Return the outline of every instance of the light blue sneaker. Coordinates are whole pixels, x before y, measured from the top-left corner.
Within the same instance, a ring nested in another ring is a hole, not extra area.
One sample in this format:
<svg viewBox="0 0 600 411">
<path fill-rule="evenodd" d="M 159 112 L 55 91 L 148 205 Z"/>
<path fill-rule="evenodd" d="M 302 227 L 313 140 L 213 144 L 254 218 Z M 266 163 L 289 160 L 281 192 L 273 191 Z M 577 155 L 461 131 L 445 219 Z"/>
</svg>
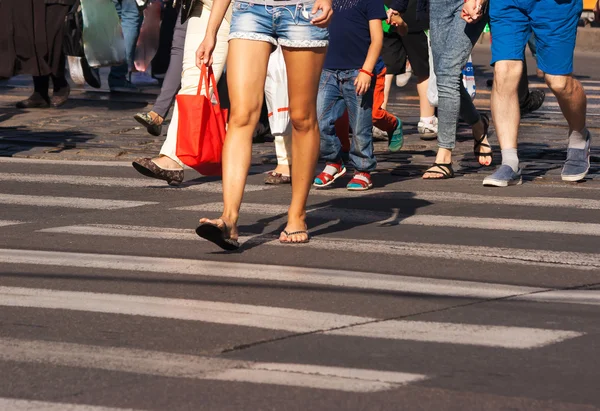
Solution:
<svg viewBox="0 0 600 411">
<path fill-rule="evenodd" d="M 575 182 L 584 179 L 589 171 L 590 165 L 590 158 L 591 136 L 590 132 L 588 130 L 586 144 L 584 149 L 567 148 L 567 158 L 561 173 L 561 177 L 563 181 Z"/>
<path fill-rule="evenodd" d="M 389 137 L 388 147 L 391 152 L 395 152 L 399 151 L 402 147 L 404 142 L 403 135 L 403 125 L 401 120 L 396 116 L 398 123 L 396 128 Z"/>
<path fill-rule="evenodd" d="M 514 185 L 518 185 L 522 184 L 521 168 L 514 172 L 510 166 L 506 165 L 501 165 L 499 169 L 494 173 L 484 179 L 483 184 L 484 186 L 503 187 Z"/>
</svg>

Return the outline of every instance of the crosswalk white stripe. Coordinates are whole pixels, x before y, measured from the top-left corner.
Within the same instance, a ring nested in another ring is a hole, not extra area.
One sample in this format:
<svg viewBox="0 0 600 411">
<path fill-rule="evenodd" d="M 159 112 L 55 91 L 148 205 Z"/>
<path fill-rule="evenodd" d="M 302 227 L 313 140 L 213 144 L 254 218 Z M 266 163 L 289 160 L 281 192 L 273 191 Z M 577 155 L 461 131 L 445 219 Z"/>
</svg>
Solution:
<svg viewBox="0 0 600 411">
<path fill-rule="evenodd" d="M 54 402 L 50 402 L 4 398 L 0 398 L 0 409 L 6 411 L 137 411 L 130 408 L 118 408 L 80 404 Z"/>
<path fill-rule="evenodd" d="M 426 379 L 425 375 L 419 374 L 311 365 L 306 364 L 264 363 L 168 353 L 153 351 L 63 343 L 0 338 L 0 360 L 46 364 L 124 372 L 164 377 L 280 385 L 351 392 L 374 392 L 392 389 Z"/>
<path fill-rule="evenodd" d="M 39 251 L 32 250 L 0 249 L 0 262 L 6 264 L 23 264 L 106 269 L 124 271 L 135 271 L 168 274 L 283 282 L 302 284 L 311 284 L 367 290 L 376 290 L 461 298 L 494 299 L 519 297 L 520 300 L 528 300 L 531 293 L 531 301 L 546 302 L 543 297 L 546 292 L 555 292 L 554 290 L 536 287 L 508 285 L 495 283 L 380 274 L 365 272 L 269 265 L 152 257 Z M 600 300 L 600 290 L 572 290 L 568 297 L 563 296 L 561 301 L 550 298 L 547 302 L 560 302 L 576 304 L 586 304 Z M 453 253 L 451 248 L 448 253 Z"/>
<path fill-rule="evenodd" d="M 577 198 L 547 197 L 507 197 L 456 192 L 425 191 L 405 192 L 390 190 L 383 190 L 377 189 L 369 193 L 370 198 L 392 198 L 396 200 L 418 200 L 438 203 L 477 204 L 506 205 L 530 207 L 569 208 L 581 209 L 600 210 L 600 200 Z M 356 197 L 356 194 L 341 188 L 339 189 L 315 190 L 311 191 L 311 196 L 337 197 Z"/>
<path fill-rule="evenodd" d="M 23 164 L 23 163 L 30 164 L 67 165 L 73 165 L 85 167 L 86 166 L 120 167 L 132 167 L 131 162 L 129 161 L 108 161 L 72 160 L 64 160 L 42 159 L 30 158 L 8 157 L 0 156 L 0 163 Z"/>
<path fill-rule="evenodd" d="M 138 207 L 141 206 L 159 204 L 156 202 L 145 202 L 137 201 L 115 200 L 91 198 L 69 197 L 42 196 L 28 195 L 19 195 L 0 193 L 0 204 L 15 205 L 21 205 L 39 207 L 58 207 L 84 209 L 109 210 Z"/>
<path fill-rule="evenodd" d="M 261 328 L 299 333 L 314 332 L 320 330 L 342 327 L 375 320 L 371 318 L 274 307 L 207 301 L 101 293 L 64 291 L 0 286 L 0 306 L 30 307 L 145 316 L 149 317 L 174 319 Z"/>
<path fill-rule="evenodd" d="M 277 307 L 132 295 L 66 291 L 13 287 L 0 287 L 0 306 L 57 309 L 163 318 L 259 328 L 299 333 L 320 332 L 327 335 L 347 336 L 428 342 L 521 349 L 540 347 L 583 335 L 579 332 L 518 327 L 411 321 L 382 321 L 372 318 Z"/>
<path fill-rule="evenodd" d="M 154 273 L 269 281 L 303 284 L 312 284 L 368 290 L 381 290 L 391 292 L 399 292 L 463 298 L 494 299 L 545 291 L 545 288 L 499 284 L 495 283 L 440 279 L 380 274 L 364 272 L 269 265 L 168 258 L 62 252 L 10 249 L 0 249 L 0 262 L 6 264 L 19 264 L 106 269 L 122 271 L 136 271 Z"/>
<path fill-rule="evenodd" d="M 521 297 L 515 297 L 516 300 L 521 300 L 533 302 L 558 303 L 584 304 L 587 305 L 600 305 L 600 290 L 589 289 L 591 290 L 582 289 L 580 290 L 558 290 L 537 294 L 533 294 Z M 577 297 L 574 300 L 573 297 Z"/>
<path fill-rule="evenodd" d="M 13 220 L 0 220 L 0 227 L 15 225 L 21 224 L 24 222 Z"/>
<path fill-rule="evenodd" d="M 157 180 L 152 179 L 109 177 L 104 177 L 73 175 L 37 174 L 9 173 L 0 173 L 0 181 L 48 184 L 61 184 L 123 188 L 150 188 L 160 186 L 162 189 L 169 188 Z M 170 188 L 174 190 L 186 189 L 184 190 L 212 193 L 222 193 L 222 186 L 221 182 L 204 182 L 200 184 L 187 185 L 184 182 L 181 186 Z M 247 184 L 245 190 L 249 192 L 269 190 L 274 186 L 264 185 Z"/>
<path fill-rule="evenodd" d="M 484 204 L 570 208 L 600 210 L 600 200 L 577 198 L 545 197 L 505 197 L 490 195 L 481 195 L 468 193 L 429 191 L 403 192 L 391 190 L 379 189 L 371 191 L 370 196 L 391 197 L 395 199 L 418 200 L 436 202 L 463 203 L 468 204 Z M 154 188 L 158 182 L 150 179 L 130 178 L 102 177 L 74 175 L 38 174 L 10 173 L 0 173 L 0 181 L 51 184 L 64 184 L 90 186 L 121 187 L 134 188 Z M 206 182 L 201 184 L 183 185 L 172 189 L 217 193 L 223 192 L 221 182 Z M 329 189 L 327 190 L 312 190 L 311 196 L 338 197 L 356 197 L 356 194 L 344 189 Z M 248 192 L 272 189 L 274 186 L 249 184 L 245 187 Z"/>
<path fill-rule="evenodd" d="M 315 248 L 321 250 L 327 250 L 405 256 L 422 256 L 428 258 L 443 258 L 491 263 L 495 262 L 504 264 L 509 263 L 552 267 L 563 266 L 580 270 L 594 270 L 600 268 L 600 256 L 596 254 L 576 253 L 534 249 L 494 248 L 490 247 L 450 245 L 443 244 L 389 241 L 377 240 L 362 240 L 358 243 L 354 240 L 344 238 L 318 237 L 302 247 Z M 39 232 L 79 235 L 93 235 L 119 237 L 195 241 L 199 240 L 194 230 L 160 227 L 117 225 L 88 224 L 56 227 L 39 230 Z M 242 236 L 239 241 L 272 246 L 286 246 L 281 244 L 276 236 Z"/>
<path fill-rule="evenodd" d="M 314 208 L 308 207 L 307 214 L 311 217 L 329 220 L 337 220 L 364 224 L 377 223 L 385 223 L 391 225 L 414 225 L 436 227 L 444 227 L 527 232 L 534 232 L 596 236 L 600 236 L 600 224 L 559 221 L 495 218 L 467 217 L 448 215 L 435 215 L 431 214 L 415 215 L 402 215 L 400 209 L 391 210 L 388 212 L 323 206 Z M 288 206 L 256 203 L 244 203 L 241 208 L 242 213 L 266 215 L 287 215 Z M 201 212 L 222 212 L 222 203 L 207 203 L 193 206 L 176 207 L 175 210 Z"/>
<path fill-rule="evenodd" d="M 463 324 L 436 322 L 408 321 L 385 321 L 355 326 L 339 330 L 330 331 L 325 334 L 399 340 L 456 344 L 461 345 L 470 345 L 519 349 L 537 348 L 584 335 L 584 333 L 572 331 L 540 329 L 534 328 Z"/>
</svg>

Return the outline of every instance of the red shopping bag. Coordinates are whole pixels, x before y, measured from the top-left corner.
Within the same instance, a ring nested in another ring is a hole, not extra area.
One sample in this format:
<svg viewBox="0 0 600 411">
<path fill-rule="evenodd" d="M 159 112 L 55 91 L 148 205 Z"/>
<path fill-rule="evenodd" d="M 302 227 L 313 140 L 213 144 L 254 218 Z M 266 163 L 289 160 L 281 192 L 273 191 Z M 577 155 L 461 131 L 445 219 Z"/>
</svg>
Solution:
<svg viewBox="0 0 600 411">
<path fill-rule="evenodd" d="M 221 109 L 216 82 L 212 68 L 202 65 L 201 74 L 197 95 L 176 95 L 179 115 L 176 155 L 186 165 L 193 168 L 203 175 L 220 175 L 222 151 L 226 132 L 227 110 Z M 203 83 L 207 94 L 211 84 L 217 104 L 213 105 L 210 98 L 201 94 Z"/>
</svg>

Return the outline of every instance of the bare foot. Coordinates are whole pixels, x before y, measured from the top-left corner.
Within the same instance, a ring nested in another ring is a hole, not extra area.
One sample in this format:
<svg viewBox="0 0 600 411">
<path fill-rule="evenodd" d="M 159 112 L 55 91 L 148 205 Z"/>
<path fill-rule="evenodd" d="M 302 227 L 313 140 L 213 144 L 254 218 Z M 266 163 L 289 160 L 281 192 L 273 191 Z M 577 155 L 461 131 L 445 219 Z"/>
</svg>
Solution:
<svg viewBox="0 0 600 411">
<path fill-rule="evenodd" d="M 164 118 L 159 115 L 155 112 L 154 111 L 150 111 L 148 114 L 152 119 L 155 125 L 162 125 Z"/>
<path fill-rule="evenodd" d="M 279 239 L 281 243 L 304 243 L 308 242 L 310 237 L 307 230 L 307 226 L 304 220 L 304 218 L 294 219 L 288 217 L 288 223 L 284 231 L 280 235 Z"/>
<path fill-rule="evenodd" d="M 274 171 L 276 173 L 281 174 L 285 176 L 290 176 L 291 171 L 290 170 L 290 166 L 288 165 L 280 165 L 278 164 Z"/>
<path fill-rule="evenodd" d="M 452 163 L 452 151 L 444 148 L 439 148 L 436 158 L 435 163 L 440 164 L 448 164 Z M 445 172 L 438 166 L 433 166 L 428 169 L 423 175 L 423 179 L 439 179 L 445 176 L 439 172 Z M 447 166 L 442 168 L 447 169 Z M 438 172 L 431 172 L 436 171 Z"/>
<path fill-rule="evenodd" d="M 164 155 L 160 156 L 152 159 L 153 162 L 161 168 L 167 170 L 182 170 L 183 168 L 175 161 L 169 157 Z"/>
<path fill-rule="evenodd" d="M 475 154 L 479 153 L 488 154 L 492 154 L 492 149 L 489 143 L 488 138 L 489 120 L 482 115 L 481 119 L 479 122 L 472 126 L 472 130 L 473 136 L 475 142 L 474 149 Z M 479 155 L 478 160 L 479 164 L 483 166 L 490 166 L 492 162 L 492 155 Z"/>
<path fill-rule="evenodd" d="M 234 240 L 238 240 L 239 236 L 237 225 L 229 223 L 222 217 L 215 219 L 201 218 L 199 221 L 201 225 L 206 223 L 211 224 L 216 226 L 220 229 L 225 232 L 225 238 Z"/>
</svg>

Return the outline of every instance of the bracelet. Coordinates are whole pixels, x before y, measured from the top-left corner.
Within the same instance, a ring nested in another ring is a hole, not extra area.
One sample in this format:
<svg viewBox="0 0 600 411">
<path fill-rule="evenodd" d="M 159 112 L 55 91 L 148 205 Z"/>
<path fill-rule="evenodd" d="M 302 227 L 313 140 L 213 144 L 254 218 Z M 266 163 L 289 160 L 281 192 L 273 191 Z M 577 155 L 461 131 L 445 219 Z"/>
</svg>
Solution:
<svg viewBox="0 0 600 411">
<path fill-rule="evenodd" d="M 366 74 L 371 77 L 374 77 L 374 74 L 370 72 L 363 69 L 360 69 L 359 72 L 362 73 Z"/>
</svg>

